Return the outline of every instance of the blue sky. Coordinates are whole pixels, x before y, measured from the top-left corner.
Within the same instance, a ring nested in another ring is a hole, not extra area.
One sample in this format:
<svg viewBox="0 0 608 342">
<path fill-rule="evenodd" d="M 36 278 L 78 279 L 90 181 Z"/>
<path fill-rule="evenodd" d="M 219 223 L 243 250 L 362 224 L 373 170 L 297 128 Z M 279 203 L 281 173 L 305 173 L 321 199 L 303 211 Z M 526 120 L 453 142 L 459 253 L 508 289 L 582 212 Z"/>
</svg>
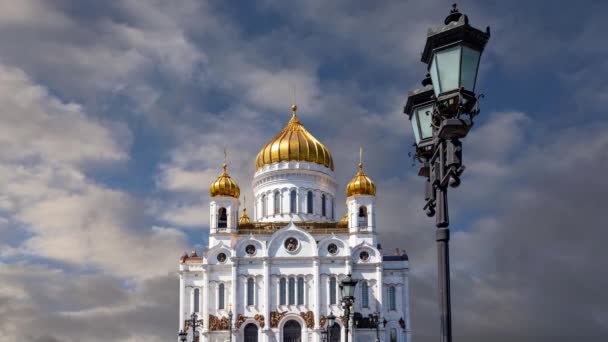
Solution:
<svg viewBox="0 0 608 342">
<path fill-rule="evenodd" d="M 184 250 L 203 247 L 208 230 L 208 185 L 220 173 L 224 146 L 228 149 L 229 171 L 249 198 L 256 152 L 288 122 L 295 87 L 300 120 L 333 154 L 338 182 L 342 188 L 356 171 L 359 145 L 363 147 L 365 169 L 378 185 L 378 229 L 386 254 L 399 247 L 408 251 L 412 266 L 412 327 L 416 341 L 436 340 L 437 326 L 433 221 L 422 213 L 423 183 L 407 155 L 413 139 L 406 116 L 402 114 L 407 92 L 417 87 L 426 70 L 419 60 L 428 27 L 440 25 L 452 6 L 450 1 L 269 1 L 250 2 L 194 1 L 0 1 L 0 283 L 0 334 L 13 341 L 105 341 L 165 341 L 174 337 L 177 325 L 177 259 Z M 464 145 L 465 176 L 461 187 L 450 192 L 453 267 L 454 333 L 458 340 L 591 341 L 608 334 L 608 300 L 603 292 L 608 280 L 601 270 L 608 258 L 603 245 L 607 215 L 603 201 L 608 189 L 603 172 L 607 167 L 608 45 L 604 44 L 606 3 L 597 0 L 559 4 L 543 1 L 461 1 L 459 6 L 475 27 L 491 26 L 492 36 L 483 57 L 477 88 L 484 93 L 482 112 Z"/>
</svg>

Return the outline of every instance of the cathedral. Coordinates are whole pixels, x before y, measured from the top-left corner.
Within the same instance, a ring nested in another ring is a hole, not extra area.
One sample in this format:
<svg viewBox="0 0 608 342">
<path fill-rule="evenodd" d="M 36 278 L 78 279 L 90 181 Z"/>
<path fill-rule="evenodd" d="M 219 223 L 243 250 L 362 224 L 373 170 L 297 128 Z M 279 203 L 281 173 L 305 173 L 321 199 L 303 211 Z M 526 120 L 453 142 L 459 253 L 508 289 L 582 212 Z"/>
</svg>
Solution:
<svg viewBox="0 0 608 342">
<path fill-rule="evenodd" d="M 264 146 L 257 155 L 252 184 L 254 203 L 249 215 L 245 207 L 240 210 L 240 188 L 228 172 L 228 166 L 224 162 L 222 174 L 211 184 L 209 192 L 210 222 L 209 245 L 200 255 L 195 251 L 180 258 L 179 330 L 187 333 L 187 341 L 258 341 L 262 342 L 287 341 L 362 341 L 411 342 L 408 288 L 409 261 L 406 254 L 383 255 L 376 233 L 383 228 L 376 226 L 376 185 L 364 171 L 364 165 L 353 166 L 354 176 L 346 186 L 346 215 L 336 220 L 336 193 L 339 187 L 334 174 L 334 164 L 330 151 L 303 127 L 297 116 L 297 108 L 294 104 L 292 117 L 284 129 Z M 349 275 L 357 281 L 350 318 L 345 320 L 339 284 Z M 328 329 L 328 318 L 336 316 L 333 327 Z M 377 319 L 370 318 L 375 312 Z"/>
</svg>

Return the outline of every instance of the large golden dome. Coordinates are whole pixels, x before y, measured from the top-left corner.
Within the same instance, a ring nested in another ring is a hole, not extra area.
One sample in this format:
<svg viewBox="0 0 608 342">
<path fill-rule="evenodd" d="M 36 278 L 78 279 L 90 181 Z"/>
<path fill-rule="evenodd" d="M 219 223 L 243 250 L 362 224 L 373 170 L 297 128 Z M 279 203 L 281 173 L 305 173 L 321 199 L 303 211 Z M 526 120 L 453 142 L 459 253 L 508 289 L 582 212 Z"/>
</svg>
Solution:
<svg viewBox="0 0 608 342">
<path fill-rule="evenodd" d="M 293 114 L 291 119 L 285 128 L 275 137 L 261 149 L 256 158 L 256 171 L 266 165 L 283 161 L 304 161 L 319 164 L 331 169 L 333 172 L 334 168 L 333 160 L 329 150 L 305 129 L 296 116 L 297 106 L 292 106 Z"/>
<path fill-rule="evenodd" d="M 240 194 L 240 189 L 238 185 L 228 174 L 226 170 L 228 165 L 224 162 L 223 167 L 224 171 L 210 186 L 209 192 L 212 197 L 219 196 L 228 196 L 232 197 L 239 198 Z"/>
<path fill-rule="evenodd" d="M 376 193 L 376 187 L 374 183 L 363 171 L 363 164 L 359 162 L 359 171 L 348 184 L 346 188 L 346 196 L 349 197 L 355 195 L 370 195 L 374 196 Z"/>
</svg>

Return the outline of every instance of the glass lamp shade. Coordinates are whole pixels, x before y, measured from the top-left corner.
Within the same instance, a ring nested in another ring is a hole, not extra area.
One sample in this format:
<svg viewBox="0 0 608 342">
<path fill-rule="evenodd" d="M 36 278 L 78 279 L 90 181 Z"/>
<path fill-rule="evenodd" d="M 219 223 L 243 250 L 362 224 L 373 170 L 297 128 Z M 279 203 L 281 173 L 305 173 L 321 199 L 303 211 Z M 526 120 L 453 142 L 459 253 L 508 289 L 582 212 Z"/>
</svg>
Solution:
<svg viewBox="0 0 608 342">
<path fill-rule="evenodd" d="M 355 287 L 357 283 L 357 281 L 352 279 L 350 273 L 346 278 L 342 280 L 340 288 L 341 288 L 343 298 L 354 298 Z"/>
<path fill-rule="evenodd" d="M 431 78 L 427 73 L 427 77 L 422 82 L 423 87 L 415 90 L 409 93 L 406 105 L 404 108 L 404 113 L 407 114 L 411 123 L 415 139 L 416 145 L 420 146 L 421 142 L 426 142 L 432 138 L 433 130 L 431 125 L 433 114 L 433 106 L 435 102 L 434 92 L 434 88 L 431 82 Z"/>
<path fill-rule="evenodd" d="M 481 50 L 474 49 L 461 43 L 454 45 L 437 49 L 433 53 L 429 70 L 434 87 L 435 96 L 438 97 L 442 94 L 448 93 L 462 88 L 470 92 L 474 92 L 481 52 Z"/>
<path fill-rule="evenodd" d="M 333 328 L 333 327 L 335 324 L 336 316 L 331 313 L 327 317 L 327 323 L 329 328 Z"/>
<path fill-rule="evenodd" d="M 422 140 L 426 140 L 432 138 L 433 131 L 432 128 L 432 122 L 433 104 L 422 106 L 414 109 L 414 112 L 411 118 L 411 122 L 414 133 L 416 144 L 419 145 Z"/>
</svg>

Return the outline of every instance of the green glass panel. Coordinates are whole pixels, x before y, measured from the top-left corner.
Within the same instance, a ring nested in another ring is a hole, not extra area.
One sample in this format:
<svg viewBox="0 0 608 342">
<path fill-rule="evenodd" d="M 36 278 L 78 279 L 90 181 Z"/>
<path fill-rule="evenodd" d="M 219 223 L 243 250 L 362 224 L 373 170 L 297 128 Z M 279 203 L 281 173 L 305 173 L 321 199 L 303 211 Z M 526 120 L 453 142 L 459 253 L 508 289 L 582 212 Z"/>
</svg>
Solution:
<svg viewBox="0 0 608 342">
<path fill-rule="evenodd" d="M 416 110 L 416 117 L 418 117 L 418 122 L 420 131 L 419 135 L 420 139 L 426 139 L 432 137 L 432 120 L 433 106 L 429 105 L 420 108 Z"/>
<path fill-rule="evenodd" d="M 419 144 L 420 140 L 420 138 L 419 127 L 417 118 L 418 116 L 418 111 L 416 111 L 413 116 L 412 114 L 411 122 L 414 133 L 415 139 L 416 144 Z"/>
<path fill-rule="evenodd" d="M 436 95 L 437 97 L 440 92 L 439 82 L 436 59 L 434 55 L 430 70 L 430 74 L 432 82 L 434 89 L 435 97 Z"/>
<path fill-rule="evenodd" d="M 477 75 L 478 66 L 480 57 L 480 52 L 465 46 L 463 46 L 462 54 L 461 77 L 461 84 L 465 89 L 470 91 L 474 91 Z"/>
<path fill-rule="evenodd" d="M 457 89 L 459 85 L 460 57 L 460 46 L 457 46 L 436 52 L 437 66 L 439 76 L 440 92 L 443 93 Z"/>
</svg>

